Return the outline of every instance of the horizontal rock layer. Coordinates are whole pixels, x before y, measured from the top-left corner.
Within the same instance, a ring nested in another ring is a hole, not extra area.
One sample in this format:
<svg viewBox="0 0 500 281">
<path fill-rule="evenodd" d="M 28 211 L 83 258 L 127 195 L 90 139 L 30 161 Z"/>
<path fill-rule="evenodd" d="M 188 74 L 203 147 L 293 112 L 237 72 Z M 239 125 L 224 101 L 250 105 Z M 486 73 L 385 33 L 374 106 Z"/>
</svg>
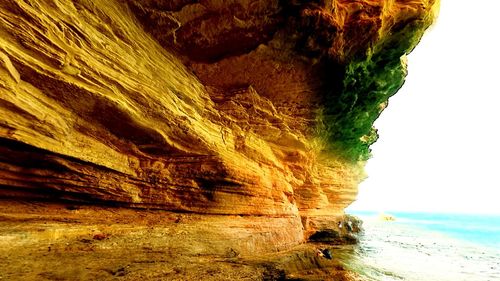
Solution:
<svg viewBox="0 0 500 281">
<path fill-rule="evenodd" d="M 105 0 L 2 0 L 0 6 L 0 197 L 75 201 L 202 213 L 291 217 L 320 221 L 305 226 L 324 225 L 328 218 L 337 216 L 355 199 L 358 183 L 364 178 L 363 165 L 369 154 L 369 146 L 377 137 L 372 125 L 389 99 L 401 86 L 406 73 L 404 55 L 411 51 L 435 16 L 439 2 L 434 0 L 337 1 L 183 0 Z M 299 234 L 303 225 L 294 225 Z"/>
<path fill-rule="evenodd" d="M 22 202 L 3 200 L 0 206 L 0 278 L 8 281 L 39 280 L 127 280 L 206 280 L 223 281 L 242 280 L 246 281 L 263 280 L 362 280 L 349 273 L 343 265 L 351 258 L 353 250 L 351 246 L 335 247 L 325 244 L 296 244 L 304 238 L 290 226 L 301 222 L 295 218 L 275 218 L 267 216 L 245 216 L 194 214 L 182 214 L 159 210 L 128 209 L 73 204 Z M 316 250 L 319 246 L 328 249 L 335 258 L 328 259 L 317 255 Z"/>
</svg>

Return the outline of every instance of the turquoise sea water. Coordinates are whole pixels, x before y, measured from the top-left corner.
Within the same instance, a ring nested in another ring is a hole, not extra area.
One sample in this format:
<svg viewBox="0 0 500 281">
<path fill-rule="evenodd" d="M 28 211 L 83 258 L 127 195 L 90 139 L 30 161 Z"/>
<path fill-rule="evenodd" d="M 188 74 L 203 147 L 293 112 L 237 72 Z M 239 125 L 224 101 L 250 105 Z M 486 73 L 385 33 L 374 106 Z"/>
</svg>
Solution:
<svg viewBox="0 0 500 281">
<path fill-rule="evenodd" d="M 393 223 L 404 225 L 408 224 L 414 226 L 427 230 L 439 232 L 455 238 L 486 246 L 500 249 L 500 215 L 466 214 L 446 214 L 424 213 L 393 212 L 389 213 L 398 219 Z M 353 212 L 353 214 L 362 217 L 373 217 L 379 215 L 374 212 Z"/>
<path fill-rule="evenodd" d="M 500 215 L 439 214 L 393 212 L 389 214 L 395 217 L 396 221 L 385 221 L 380 219 L 379 214 L 372 212 L 349 212 L 363 219 L 365 231 L 358 246 L 355 251 L 351 266 L 361 272 L 367 280 L 373 280 L 456 281 L 500 281 Z"/>
</svg>

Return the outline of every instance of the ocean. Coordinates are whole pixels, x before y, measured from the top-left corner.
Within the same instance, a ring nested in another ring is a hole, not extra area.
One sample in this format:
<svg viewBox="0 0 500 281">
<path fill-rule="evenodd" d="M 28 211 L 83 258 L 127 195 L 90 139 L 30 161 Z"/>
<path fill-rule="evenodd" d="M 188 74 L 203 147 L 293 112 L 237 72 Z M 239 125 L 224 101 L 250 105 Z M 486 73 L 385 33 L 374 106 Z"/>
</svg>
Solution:
<svg viewBox="0 0 500 281">
<path fill-rule="evenodd" d="M 340 252 L 346 261 L 346 267 L 357 272 L 368 280 L 374 280 L 389 281 L 394 280 L 429 281 L 500 281 L 500 215 L 431 214 L 427 213 L 389 213 L 396 219 L 392 221 L 382 220 L 379 214 L 370 212 L 349 212 L 363 220 L 364 233 L 360 238 L 360 243 L 349 251 Z"/>
</svg>

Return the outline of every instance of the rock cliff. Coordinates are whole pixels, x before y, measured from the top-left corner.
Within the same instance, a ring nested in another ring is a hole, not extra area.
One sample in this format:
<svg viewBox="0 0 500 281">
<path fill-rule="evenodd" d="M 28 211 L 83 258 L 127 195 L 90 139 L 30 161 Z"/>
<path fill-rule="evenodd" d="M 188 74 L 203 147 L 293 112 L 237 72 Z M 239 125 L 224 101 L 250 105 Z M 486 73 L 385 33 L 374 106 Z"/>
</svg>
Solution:
<svg viewBox="0 0 500 281">
<path fill-rule="evenodd" d="M 343 214 L 343 209 L 355 199 L 358 183 L 364 178 L 363 165 L 378 134 L 371 125 L 403 83 L 405 75 L 405 55 L 411 51 L 436 16 L 439 0 L 289 0 L 98 0 L 1 0 L 0 10 L 0 194 L 2 198 L 59 202 L 74 202 L 219 215 L 261 216 L 280 219 L 279 227 L 273 233 L 285 228 L 291 234 L 282 239 L 282 245 L 298 243 L 319 229 L 329 228 L 332 218 Z"/>
</svg>

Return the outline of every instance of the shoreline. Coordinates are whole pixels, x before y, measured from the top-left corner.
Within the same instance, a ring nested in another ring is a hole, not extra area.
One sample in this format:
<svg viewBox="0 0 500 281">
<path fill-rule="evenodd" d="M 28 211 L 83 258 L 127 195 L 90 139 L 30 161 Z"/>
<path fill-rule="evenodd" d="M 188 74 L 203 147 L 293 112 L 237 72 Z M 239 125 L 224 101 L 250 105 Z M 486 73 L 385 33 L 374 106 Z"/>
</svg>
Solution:
<svg viewBox="0 0 500 281">
<path fill-rule="evenodd" d="M 495 221 L 487 221 L 478 217 L 472 220 L 470 215 L 457 215 L 453 216 L 438 214 L 425 214 L 412 213 L 405 216 L 400 213 L 390 213 L 396 217 L 396 221 L 385 221 L 375 216 L 360 216 L 364 222 L 364 235 L 360 237 L 359 253 L 350 265 L 358 272 L 369 279 L 376 280 L 406 280 L 410 281 L 433 280 L 451 281 L 460 280 L 476 281 L 493 280 L 500 278 L 499 264 L 500 256 L 500 247 L 488 243 L 495 231 L 500 235 L 499 229 L 495 227 Z M 469 236 L 472 232 L 475 236 Z"/>
</svg>

